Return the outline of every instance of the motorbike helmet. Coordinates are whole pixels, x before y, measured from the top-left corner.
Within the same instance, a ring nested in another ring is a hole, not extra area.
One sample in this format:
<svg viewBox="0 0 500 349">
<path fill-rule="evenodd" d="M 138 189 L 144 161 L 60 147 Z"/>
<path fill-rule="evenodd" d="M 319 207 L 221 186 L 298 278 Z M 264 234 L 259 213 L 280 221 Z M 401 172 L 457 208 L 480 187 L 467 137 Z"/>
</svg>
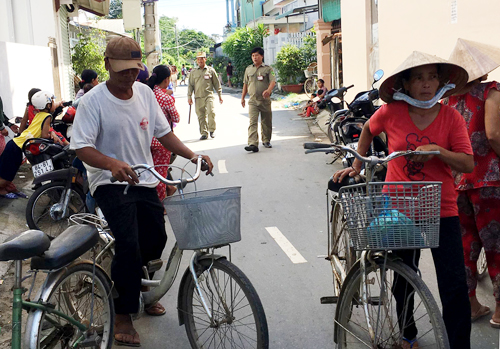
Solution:
<svg viewBox="0 0 500 349">
<path fill-rule="evenodd" d="M 55 97 L 52 92 L 44 91 L 39 91 L 33 95 L 31 100 L 32 104 L 36 109 L 41 110 L 45 109 L 47 104 L 52 103 L 55 98 Z"/>
</svg>

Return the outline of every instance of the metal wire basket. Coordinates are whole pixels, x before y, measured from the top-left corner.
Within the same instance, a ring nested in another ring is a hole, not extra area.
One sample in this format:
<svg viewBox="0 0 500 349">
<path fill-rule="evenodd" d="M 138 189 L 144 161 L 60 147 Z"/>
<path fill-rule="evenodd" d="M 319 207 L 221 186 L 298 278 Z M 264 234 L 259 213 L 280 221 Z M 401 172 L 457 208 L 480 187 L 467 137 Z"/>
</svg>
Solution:
<svg viewBox="0 0 500 349">
<path fill-rule="evenodd" d="M 241 212 L 241 187 L 232 187 L 230 188 L 220 188 L 167 197 L 163 202 L 168 218 L 177 241 L 178 247 L 183 250 L 193 250 L 226 245 L 241 240 L 240 222 Z"/>
<path fill-rule="evenodd" d="M 346 224 L 354 250 L 386 250 L 432 248 L 439 246 L 440 205 L 441 201 L 441 182 L 373 182 L 366 184 L 360 184 L 342 187 L 339 191 L 339 195 L 346 220 Z"/>
</svg>

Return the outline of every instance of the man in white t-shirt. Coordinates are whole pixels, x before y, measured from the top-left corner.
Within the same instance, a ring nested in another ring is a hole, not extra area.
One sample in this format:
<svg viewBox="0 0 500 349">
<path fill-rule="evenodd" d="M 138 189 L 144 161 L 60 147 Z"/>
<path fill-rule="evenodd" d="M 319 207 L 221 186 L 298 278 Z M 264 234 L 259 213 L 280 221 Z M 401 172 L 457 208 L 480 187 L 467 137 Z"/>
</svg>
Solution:
<svg viewBox="0 0 500 349">
<path fill-rule="evenodd" d="M 110 76 L 109 80 L 97 86 L 82 97 L 76 114 L 71 142 L 71 148 L 76 150 L 77 156 L 84 162 L 87 169 L 91 192 L 102 210 L 115 237 L 115 253 L 111 273 L 118 296 L 114 301 L 116 314 L 114 331 L 116 344 L 132 346 L 140 346 L 140 338 L 133 325 L 130 315 L 138 311 L 142 272 L 142 266 L 153 260 L 160 258 L 167 239 L 162 205 L 157 196 L 155 188 L 159 181 L 148 172 L 142 173 L 140 180 L 130 166 L 141 163 L 153 164 L 150 147 L 153 136 L 157 138 L 161 144 L 174 153 L 189 159 L 195 159 L 197 155 L 188 148 L 172 133 L 169 125 L 151 89 L 146 85 L 135 82 L 139 71 L 143 69 L 141 48 L 133 39 L 126 37 L 115 37 L 109 41 L 105 54 L 105 64 Z M 147 312 L 151 315 L 163 315 L 166 311 L 160 303 L 149 305 Z M 208 165 L 207 174 L 211 172 L 213 166 L 208 156 L 202 156 Z M 122 194 L 125 186 L 124 181 L 132 185 L 127 195 Z M 111 177 L 117 178 L 118 182 L 111 184 Z"/>
</svg>

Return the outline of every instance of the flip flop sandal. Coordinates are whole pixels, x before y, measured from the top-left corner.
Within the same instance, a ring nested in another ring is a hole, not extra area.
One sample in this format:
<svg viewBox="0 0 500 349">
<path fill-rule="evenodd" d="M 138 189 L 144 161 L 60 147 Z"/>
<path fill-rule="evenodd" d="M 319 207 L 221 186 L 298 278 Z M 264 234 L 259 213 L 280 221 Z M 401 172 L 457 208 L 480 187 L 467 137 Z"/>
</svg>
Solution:
<svg viewBox="0 0 500 349">
<path fill-rule="evenodd" d="M 27 199 L 28 197 L 28 195 L 20 191 L 16 192 L 14 192 L 12 193 L 18 197 Z"/>
<path fill-rule="evenodd" d="M 410 344 L 410 349 L 414 347 L 415 343 L 417 346 L 416 348 L 418 348 L 418 346 L 417 339 L 415 338 L 412 340 L 406 339 L 408 338 L 403 337 L 402 340 Z"/>
<path fill-rule="evenodd" d="M 151 316 L 161 316 L 166 314 L 166 311 L 164 307 L 160 304 L 159 303 L 155 303 L 155 304 L 145 309 L 146 314 L 150 315 Z"/>
<path fill-rule="evenodd" d="M 482 317 L 488 315 L 490 312 L 490 308 L 486 306 L 481 306 L 479 310 L 478 310 L 474 316 L 471 316 L 471 322 L 475 322 L 476 321 Z"/>
<path fill-rule="evenodd" d="M 13 193 L 8 193 L 4 195 L 0 195 L 0 198 L 13 199 L 18 199 L 18 196 Z"/>
<path fill-rule="evenodd" d="M 141 347 L 141 344 L 139 343 L 132 343 L 123 341 L 116 339 L 116 335 L 125 334 L 127 333 L 116 333 L 114 336 L 114 343 L 116 346 L 120 346 L 137 347 Z M 135 337 L 135 335 L 130 335 L 132 336 Z"/>
<path fill-rule="evenodd" d="M 490 319 L 490 326 L 493 328 L 500 329 L 500 324 L 499 322 L 495 322 L 493 319 Z"/>
</svg>

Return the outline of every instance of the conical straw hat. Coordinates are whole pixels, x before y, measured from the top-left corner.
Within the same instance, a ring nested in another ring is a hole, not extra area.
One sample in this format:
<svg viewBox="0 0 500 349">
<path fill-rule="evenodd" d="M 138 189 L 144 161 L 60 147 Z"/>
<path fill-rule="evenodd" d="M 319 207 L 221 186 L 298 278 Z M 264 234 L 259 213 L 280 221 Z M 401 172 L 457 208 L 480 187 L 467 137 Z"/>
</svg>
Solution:
<svg viewBox="0 0 500 349">
<path fill-rule="evenodd" d="M 443 98 L 447 97 L 460 90 L 465 86 L 468 80 L 468 75 L 466 70 L 458 65 L 449 62 L 439 57 L 422 52 L 414 51 L 381 85 L 379 90 L 380 96 L 386 103 L 390 103 L 394 101 L 392 97 L 395 92 L 400 89 L 403 89 L 402 77 L 402 73 L 410 69 L 426 65 L 433 64 L 437 64 L 441 83 L 452 83 L 456 85 L 455 89 L 449 90 L 443 97 Z"/>
<path fill-rule="evenodd" d="M 465 68 L 469 75 L 469 82 L 477 79 L 489 73 L 500 66 L 500 48 L 493 46 L 480 43 L 459 38 L 452 53 L 451 53 L 449 61 Z"/>
</svg>

